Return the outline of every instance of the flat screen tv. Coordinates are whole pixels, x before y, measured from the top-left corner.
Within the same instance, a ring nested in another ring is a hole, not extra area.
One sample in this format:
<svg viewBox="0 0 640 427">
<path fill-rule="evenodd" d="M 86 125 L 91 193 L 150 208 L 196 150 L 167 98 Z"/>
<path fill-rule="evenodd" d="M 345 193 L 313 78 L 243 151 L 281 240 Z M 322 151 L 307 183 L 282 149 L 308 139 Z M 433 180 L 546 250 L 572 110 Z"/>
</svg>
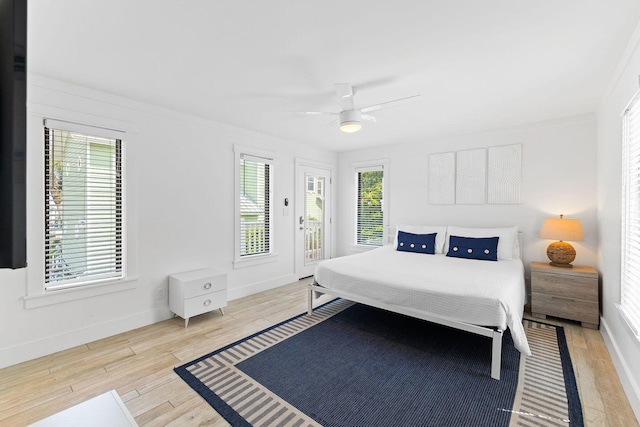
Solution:
<svg viewBox="0 0 640 427">
<path fill-rule="evenodd" d="M 0 268 L 21 268 L 26 266 L 26 89 L 27 0 L 0 0 Z"/>
</svg>

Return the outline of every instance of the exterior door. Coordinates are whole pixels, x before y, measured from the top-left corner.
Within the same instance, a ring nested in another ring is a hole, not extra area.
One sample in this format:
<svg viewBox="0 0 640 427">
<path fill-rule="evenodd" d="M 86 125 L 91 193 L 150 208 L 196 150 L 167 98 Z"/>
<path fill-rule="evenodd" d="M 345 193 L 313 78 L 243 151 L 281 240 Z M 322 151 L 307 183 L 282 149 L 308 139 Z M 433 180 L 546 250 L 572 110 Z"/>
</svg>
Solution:
<svg viewBox="0 0 640 427">
<path fill-rule="evenodd" d="M 298 162 L 296 168 L 297 181 L 296 186 L 296 211 L 295 222 L 296 244 L 296 275 L 301 278 L 313 275 L 316 263 L 330 257 L 330 232 L 331 220 L 330 216 L 331 196 L 331 170 Z"/>
</svg>

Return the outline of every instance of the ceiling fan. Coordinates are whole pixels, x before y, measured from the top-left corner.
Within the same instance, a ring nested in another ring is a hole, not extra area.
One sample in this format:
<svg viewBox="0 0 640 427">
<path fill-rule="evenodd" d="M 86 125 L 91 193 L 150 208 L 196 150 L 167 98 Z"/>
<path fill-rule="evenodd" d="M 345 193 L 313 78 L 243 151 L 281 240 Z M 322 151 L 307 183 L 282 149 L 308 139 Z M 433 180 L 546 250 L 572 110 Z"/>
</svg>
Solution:
<svg viewBox="0 0 640 427">
<path fill-rule="evenodd" d="M 354 99 L 355 89 L 350 83 L 339 83 L 334 85 L 337 97 L 341 108 L 340 112 L 305 111 L 300 113 L 307 115 L 328 115 L 339 116 L 340 130 L 347 133 L 351 133 L 359 131 L 362 126 L 362 120 L 366 120 L 375 122 L 375 117 L 369 114 L 377 110 L 400 106 L 410 102 L 422 100 L 421 95 L 415 95 L 407 97 L 384 102 L 377 104 L 357 109 L 355 108 Z"/>
</svg>

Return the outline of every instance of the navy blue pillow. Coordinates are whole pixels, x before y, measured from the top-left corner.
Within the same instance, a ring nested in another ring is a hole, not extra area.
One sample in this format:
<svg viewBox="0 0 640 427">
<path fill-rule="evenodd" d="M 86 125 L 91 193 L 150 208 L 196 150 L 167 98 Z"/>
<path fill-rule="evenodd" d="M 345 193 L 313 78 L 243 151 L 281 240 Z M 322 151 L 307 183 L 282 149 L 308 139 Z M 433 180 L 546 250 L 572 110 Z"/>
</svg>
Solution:
<svg viewBox="0 0 640 427">
<path fill-rule="evenodd" d="M 453 257 L 472 259 L 493 261 L 497 261 L 497 250 L 499 237 L 493 237 L 475 238 L 454 236 L 450 236 L 449 246 L 449 250 L 446 256 Z"/>
<path fill-rule="evenodd" d="M 397 251 L 403 251 L 430 254 L 435 254 L 435 239 L 437 233 L 427 234 L 417 234 L 400 231 L 398 231 L 398 236 Z"/>
</svg>

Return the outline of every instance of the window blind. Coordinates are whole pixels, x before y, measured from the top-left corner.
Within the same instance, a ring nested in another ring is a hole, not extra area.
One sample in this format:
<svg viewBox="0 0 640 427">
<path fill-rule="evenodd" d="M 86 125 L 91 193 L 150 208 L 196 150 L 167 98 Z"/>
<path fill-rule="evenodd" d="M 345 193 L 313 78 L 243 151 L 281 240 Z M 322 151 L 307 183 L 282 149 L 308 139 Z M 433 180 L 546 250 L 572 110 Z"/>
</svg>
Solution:
<svg viewBox="0 0 640 427">
<path fill-rule="evenodd" d="M 640 106 L 638 93 L 623 114 L 623 192 L 621 278 L 621 294 L 620 311 L 638 339 L 640 339 Z"/>
<path fill-rule="evenodd" d="M 356 234 L 356 244 L 360 245 L 379 246 L 383 246 L 383 205 L 384 201 L 383 196 L 383 176 L 384 172 L 382 166 L 356 169 L 357 195 Z"/>
<path fill-rule="evenodd" d="M 99 280 L 123 277 L 123 218 L 122 143 L 120 139 L 93 135 L 45 126 L 45 289 L 52 290 L 89 284 Z"/>
<path fill-rule="evenodd" d="M 252 156 L 247 154 L 240 154 L 240 257 L 263 254 L 271 253 L 271 203 L 273 159 Z"/>
</svg>

